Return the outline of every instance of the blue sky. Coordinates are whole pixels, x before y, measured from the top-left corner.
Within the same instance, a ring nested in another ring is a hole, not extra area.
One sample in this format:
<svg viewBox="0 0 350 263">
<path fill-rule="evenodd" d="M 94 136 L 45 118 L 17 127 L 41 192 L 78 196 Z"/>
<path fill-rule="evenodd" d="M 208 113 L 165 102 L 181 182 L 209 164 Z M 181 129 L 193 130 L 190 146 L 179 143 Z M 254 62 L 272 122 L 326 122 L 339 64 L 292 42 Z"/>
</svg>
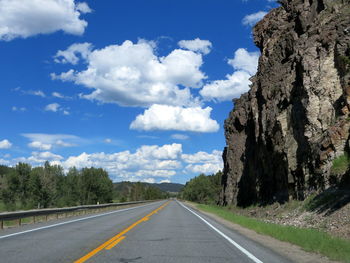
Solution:
<svg viewBox="0 0 350 263">
<path fill-rule="evenodd" d="M 48 160 L 65 168 L 93 166 L 105 168 L 114 181 L 128 180 L 135 181 L 184 183 L 189 179 L 201 173 L 211 174 L 222 168 L 221 154 L 225 144 L 223 124 L 233 106 L 231 100 L 249 89 L 249 77 L 255 74 L 259 54 L 251 35 L 252 26 L 277 4 L 270 0 L 179 0 L 175 1 L 153 0 L 104 1 L 44 0 L 29 1 L 15 0 L 0 0 L 0 79 L 1 95 L 0 164 L 13 165 L 21 161 L 37 166 Z"/>
</svg>

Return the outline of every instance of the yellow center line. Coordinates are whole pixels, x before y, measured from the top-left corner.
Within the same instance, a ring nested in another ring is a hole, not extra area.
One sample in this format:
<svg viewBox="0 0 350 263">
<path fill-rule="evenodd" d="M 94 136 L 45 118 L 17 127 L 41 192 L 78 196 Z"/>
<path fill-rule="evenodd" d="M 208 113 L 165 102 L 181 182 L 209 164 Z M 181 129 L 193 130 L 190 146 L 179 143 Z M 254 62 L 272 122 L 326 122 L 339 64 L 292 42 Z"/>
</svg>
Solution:
<svg viewBox="0 0 350 263">
<path fill-rule="evenodd" d="M 119 233 L 90 252 L 84 256 L 74 262 L 75 263 L 82 263 L 86 261 L 105 248 L 111 246 L 109 249 L 113 247 L 113 242 L 115 242 L 114 246 L 124 239 L 125 237 L 120 240 L 119 240 L 119 239 L 136 226 L 141 223 L 148 220 L 151 216 L 166 206 L 169 202 L 169 201 L 164 204 L 153 211 L 141 219 L 137 221 Z"/>
<path fill-rule="evenodd" d="M 125 238 L 127 236 L 122 236 L 116 240 L 109 245 L 104 249 L 109 250 L 115 246 Z"/>
</svg>

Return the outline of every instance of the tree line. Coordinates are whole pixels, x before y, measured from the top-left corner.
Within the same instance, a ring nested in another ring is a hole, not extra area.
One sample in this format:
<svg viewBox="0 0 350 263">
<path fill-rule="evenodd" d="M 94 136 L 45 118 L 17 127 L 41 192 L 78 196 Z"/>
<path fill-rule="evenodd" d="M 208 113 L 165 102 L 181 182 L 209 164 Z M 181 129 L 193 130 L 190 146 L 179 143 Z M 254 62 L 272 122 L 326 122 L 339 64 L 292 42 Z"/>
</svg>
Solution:
<svg viewBox="0 0 350 263">
<path fill-rule="evenodd" d="M 219 198 L 221 187 L 221 182 L 222 172 L 220 171 L 215 174 L 209 175 L 200 174 L 199 176 L 193 178 L 186 183 L 179 196 L 183 199 L 194 202 L 208 204 L 216 204 L 219 202 Z"/>
<path fill-rule="evenodd" d="M 24 163 L 19 163 L 14 167 L 0 166 L 0 198 L 6 210 L 29 209 L 36 208 L 59 207 L 81 205 L 112 202 L 113 194 L 113 184 L 106 171 L 100 168 L 86 168 L 79 170 L 73 167 L 65 174 L 64 169 L 58 165 L 51 165 L 48 161 L 41 167 L 31 167 L 31 165 Z"/>
<path fill-rule="evenodd" d="M 114 183 L 114 199 L 119 201 L 120 202 L 133 201 L 148 200 L 165 199 L 170 197 L 170 194 L 161 190 L 160 189 L 149 184 L 138 182 L 120 182 L 118 183 Z"/>
<path fill-rule="evenodd" d="M 14 167 L 9 167 L 4 165 L 0 165 L 0 210 L 12 211 L 12 210 L 72 206 L 104 203 L 146 200 L 151 200 L 167 198 L 168 194 L 155 187 L 141 183 L 134 183 L 126 182 L 114 184 L 106 171 L 101 168 L 84 168 L 80 170 L 73 167 L 66 174 L 62 166 L 56 165 L 52 165 L 47 161 L 43 166 L 35 167 L 25 163 L 19 163 Z"/>
</svg>

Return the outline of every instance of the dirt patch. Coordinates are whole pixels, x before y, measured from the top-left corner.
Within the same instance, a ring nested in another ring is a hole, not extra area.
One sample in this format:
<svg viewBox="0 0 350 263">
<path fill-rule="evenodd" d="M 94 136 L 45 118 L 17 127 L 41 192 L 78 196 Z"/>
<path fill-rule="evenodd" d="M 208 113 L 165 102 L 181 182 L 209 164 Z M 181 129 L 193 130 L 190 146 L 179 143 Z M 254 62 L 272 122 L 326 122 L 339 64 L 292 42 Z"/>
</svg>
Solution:
<svg viewBox="0 0 350 263">
<path fill-rule="evenodd" d="M 303 263 L 313 263 L 317 262 L 322 263 L 338 262 L 336 261 L 332 261 L 325 257 L 321 255 L 304 251 L 299 247 L 295 245 L 285 242 L 280 241 L 268 236 L 259 234 L 252 230 L 243 227 L 239 225 L 226 220 L 216 215 L 200 210 L 200 212 L 204 214 L 222 224 L 244 235 L 283 256 L 294 262 Z M 189 202 L 185 202 L 187 205 L 196 210 L 199 210 L 194 204 Z"/>
</svg>

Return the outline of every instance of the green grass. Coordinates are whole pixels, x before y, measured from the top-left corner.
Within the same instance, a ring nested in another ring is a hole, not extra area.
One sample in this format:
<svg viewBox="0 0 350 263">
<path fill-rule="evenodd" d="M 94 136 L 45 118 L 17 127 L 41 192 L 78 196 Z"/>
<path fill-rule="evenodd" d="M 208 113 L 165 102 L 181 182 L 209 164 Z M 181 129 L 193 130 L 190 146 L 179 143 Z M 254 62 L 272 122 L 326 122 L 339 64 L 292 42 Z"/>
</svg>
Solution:
<svg viewBox="0 0 350 263">
<path fill-rule="evenodd" d="M 267 235 L 279 240 L 288 242 L 299 246 L 305 250 L 322 254 L 334 260 L 339 260 L 345 262 L 350 262 L 350 241 L 330 236 L 329 234 L 315 229 L 303 228 L 299 228 L 291 226 L 286 226 L 270 223 L 268 223 L 252 218 L 235 214 L 230 211 L 226 208 L 210 205 L 200 204 L 196 206 L 201 210 L 215 214 L 222 218 L 253 230 L 260 234 Z"/>
<path fill-rule="evenodd" d="M 344 174 L 347 170 L 350 164 L 350 160 L 348 155 L 346 154 L 344 154 L 333 160 L 333 164 L 331 170 L 332 174 Z"/>
</svg>

